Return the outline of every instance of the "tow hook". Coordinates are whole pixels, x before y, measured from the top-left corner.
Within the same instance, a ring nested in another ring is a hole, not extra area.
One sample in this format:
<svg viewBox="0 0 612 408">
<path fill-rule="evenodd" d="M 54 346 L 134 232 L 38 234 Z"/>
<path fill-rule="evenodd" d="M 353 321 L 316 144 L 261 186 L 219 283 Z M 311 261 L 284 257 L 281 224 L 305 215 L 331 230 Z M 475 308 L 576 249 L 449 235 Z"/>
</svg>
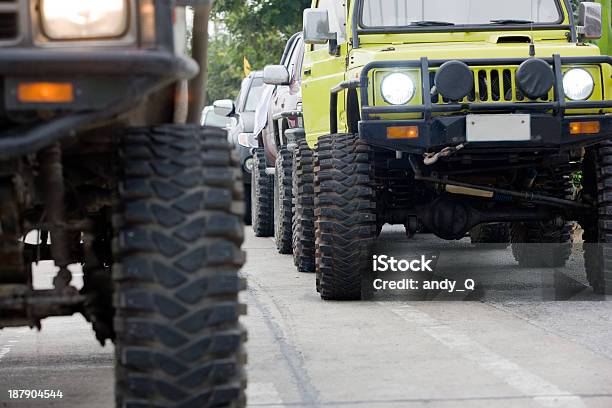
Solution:
<svg viewBox="0 0 612 408">
<path fill-rule="evenodd" d="M 436 153 L 425 153 L 423 163 L 428 166 L 435 164 L 441 157 L 448 157 L 454 154 L 465 147 L 464 143 L 459 145 L 446 147 L 440 151 Z"/>
</svg>

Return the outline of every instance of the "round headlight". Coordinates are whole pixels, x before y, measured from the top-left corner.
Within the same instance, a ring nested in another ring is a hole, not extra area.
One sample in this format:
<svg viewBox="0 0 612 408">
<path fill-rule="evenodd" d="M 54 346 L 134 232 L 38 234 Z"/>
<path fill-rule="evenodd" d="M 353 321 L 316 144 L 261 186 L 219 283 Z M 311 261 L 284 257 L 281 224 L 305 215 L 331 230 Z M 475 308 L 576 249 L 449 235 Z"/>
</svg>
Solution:
<svg viewBox="0 0 612 408">
<path fill-rule="evenodd" d="M 249 173 L 252 173 L 254 166 L 254 161 L 252 157 L 248 157 L 244 162 L 243 167 L 244 165 L 244 170 Z"/>
<path fill-rule="evenodd" d="M 40 10 L 43 31 L 52 40 L 80 40 L 121 37 L 128 28 L 129 21 L 129 9 L 128 0 L 41 0 Z"/>
<path fill-rule="evenodd" d="M 415 95 L 416 90 L 414 81 L 407 74 L 401 73 L 391 73 L 384 78 L 381 85 L 381 92 L 384 99 L 387 103 L 394 105 L 402 105 L 408 103 Z"/>
<path fill-rule="evenodd" d="M 564 75 L 563 84 L 565 95 L 572 100 L 585 100 L 590 97 L 594 89 L 594 81 L 590 73 L 583 69 L 577 68 L 568 70 Z"/>
</svg>

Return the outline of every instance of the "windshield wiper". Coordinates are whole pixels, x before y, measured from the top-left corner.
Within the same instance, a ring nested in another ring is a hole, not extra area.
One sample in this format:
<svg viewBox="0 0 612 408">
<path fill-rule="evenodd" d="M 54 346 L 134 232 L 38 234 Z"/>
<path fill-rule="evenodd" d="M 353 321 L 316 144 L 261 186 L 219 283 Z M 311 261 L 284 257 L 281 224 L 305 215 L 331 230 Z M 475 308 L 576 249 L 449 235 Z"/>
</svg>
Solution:
<svg viewBox="0 0 612 408">
<path fill-rule="evenodd" d="M 418 21 L 412 22 L 409 24 L 412 26 L 424 26 L 422 27 L 431 26 L 451 26 L 455 25 L 455 24 L 451 22 L 437 21 L 433 21 L 426 20 L 422 21 Z"/>
<path fill-rule="evenodd" d="M 490 20 L 491 23 L 500 24 L 533 24 L 533 21 L 528 20 L 514 19 L 498 19 L 494 20 Z"/>
</svg>

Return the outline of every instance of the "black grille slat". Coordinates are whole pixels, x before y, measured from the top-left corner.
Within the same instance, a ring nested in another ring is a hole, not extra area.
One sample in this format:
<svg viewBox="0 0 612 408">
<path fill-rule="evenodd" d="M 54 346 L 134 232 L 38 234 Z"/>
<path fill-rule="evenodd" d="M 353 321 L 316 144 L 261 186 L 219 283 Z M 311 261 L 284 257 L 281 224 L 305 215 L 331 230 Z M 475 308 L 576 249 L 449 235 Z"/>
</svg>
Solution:
<svg viewBox="0 0 612 408">
<path fill-rule="evenodd" d="M 512 99 L 512 75 L 510 70 L 506 69 L 504 69 L 502 74 L 503 78 L 503 84 L 504 100 L 507 101 L 511 101 Z"/>
<path fill-rule="evenodd" d="M 435 76 L 435 72 L 431 71 L 430 73 L 429 71 L 429 79 L 431 88 L 433 89 L 434 85 Z M 431 102 L 435 104 L 439 102 L 440 101 L 440 97 L 439 94 L 435 93 L 437 94 L 431 95 Z"/>
<path fill-rule="evenodd" d="M 469 102 L 474 102 L 475 100 L 475 88 L 473 88 L 471 92 L 468 94 L 467 98 Z"/>
<path fill-rule="evenodd" d="M 493 71 L 491 71 L 491 94 L 493 101 L 499 101 L 500 99 L 500 84 L 501 86 L 499 72 L 496 70 Z"/>
<path fill-rule="evenodd" d="M 0 13 L 0 40 L 11 39 L 15 38 L 17 35 L 17 15 L 14 13 Z"/>
<path fill-rule="evenodd" d="M 17 0 L 0 0 L 0 41 L 9 41 L 17 38 L 19 29 L 18 25 L 18 9 Z"/>
<path fill-rule="evenodd" d="M 488 87 L 486 71 L 482 70 L 478 71 L 478 72 L 479 94 L 479 99 L 482 101 L 487 101 L 488 99 Z"/>
</svg>

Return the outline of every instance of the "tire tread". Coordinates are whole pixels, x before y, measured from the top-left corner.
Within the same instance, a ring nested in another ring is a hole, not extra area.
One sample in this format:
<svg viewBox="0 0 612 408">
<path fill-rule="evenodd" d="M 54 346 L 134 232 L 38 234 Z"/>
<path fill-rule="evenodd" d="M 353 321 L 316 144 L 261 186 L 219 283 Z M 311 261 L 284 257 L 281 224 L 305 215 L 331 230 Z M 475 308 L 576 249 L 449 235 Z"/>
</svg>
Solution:
<svg viewBox="0 0 612 408">
<path fill-rule="evenodd" d="M 116 361 L 116 397 L 118 407 L 161 406 L 192 407 L 245 406 L 245 384 L 243 369 L 245 332 L 238 320 L 244 308 L 239 304 L 238 293 L 246 286 L 237 274 L 245 258 L 240 246 L 244 238 L 241 224 L 244 210 L 242 184 L 236 158 L 223 131 L 191 125 L 166 125 L 152 128 L 130 129 L 125 133 L 120 150 L 120 181 L 116 225 L 118 233 L 114 242 L 115 328 L 117 334 Z"/>
</svg>

